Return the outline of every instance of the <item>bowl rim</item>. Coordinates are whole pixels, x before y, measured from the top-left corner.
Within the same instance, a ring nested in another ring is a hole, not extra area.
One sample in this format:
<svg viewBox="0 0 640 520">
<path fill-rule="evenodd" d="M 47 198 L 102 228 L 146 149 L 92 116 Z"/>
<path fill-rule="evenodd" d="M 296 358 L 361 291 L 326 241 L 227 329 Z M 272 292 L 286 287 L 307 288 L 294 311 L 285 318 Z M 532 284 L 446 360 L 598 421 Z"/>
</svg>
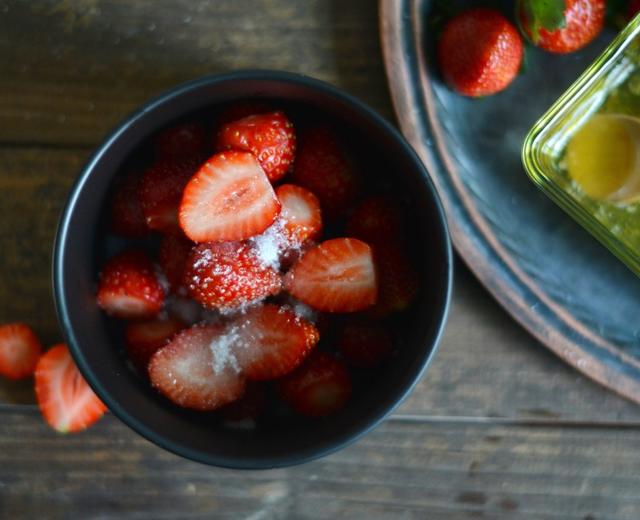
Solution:
<svg viewBox="0 0 640 520">
<path fill-rule="evenodd" d="M 115 416 L 137 433 L 146 439 L 170 452 L 194 461 L 218 467 L 233 469 L 266 469 L 287 467 L 312 461 L 333 453 L 355 442 L 381 424 L 411 393 L 424 374 L 433 359 L 441 341 L 449 313 L 453 288 L 454 264 L 450 235 L 443 206 L 432 179 L 426 168 L 412 147 L 395 127 L 370 107 L 359 99 L 328 83 L 305 75 L 277 70 L 261 69 L 247 69 L 204 76 L 179 84 L 160 93 L 123 118 L 99 145 L 81 169 L 69 192 L 59 219 L 53 247 L 52 277 L 54 304 L 62 332 L 73 358 L 83 376 L 98 396 Z M 338 100 L 352 107 L 372 123 L 377 130 L 387 134 L 399 145 L 418 172 L 430 194 L 435 216 L 434 225 L 440 228 L 443 239 L 443 249 L 444 267 L 442 275 L 446 277 L 443 302 L 434 318 L 435 328 L 429 353 L 420 360 L 420 365 L 412 378 L 392 405 L 374 415 L 352 434 L 319 449 L 308 449 L 303 452 L 270 458 L 236 457 L 215 456 L 166 439 L 164 435 L 149 427 L 120 406 L 119 402 L 111 398 L 110 393 L 94 375 L 87 362 L 71 325 L 64 286 L 64 269 L 69 232 L 70 221 L 84 186 L 105 153 L 129 127 L 168 101 L 203 87 L 231 81 L 255 80 L 297 84 Z"/>
</svg>

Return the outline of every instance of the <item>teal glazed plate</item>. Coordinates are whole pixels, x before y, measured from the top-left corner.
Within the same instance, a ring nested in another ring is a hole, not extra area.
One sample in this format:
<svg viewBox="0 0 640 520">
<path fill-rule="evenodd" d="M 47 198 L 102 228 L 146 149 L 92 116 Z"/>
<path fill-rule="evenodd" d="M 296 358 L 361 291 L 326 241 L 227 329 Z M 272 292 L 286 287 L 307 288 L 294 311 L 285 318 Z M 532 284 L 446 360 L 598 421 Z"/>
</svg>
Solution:
<svg viewBox="0 0 640 520">
<path fill-rule="evenodd" d="M 434 58 L 435 37 L 429 16 L 434 2 L 427 0 L 380 0 L 380 31 L 388 81 L 401 130 L 418 153 L 434 181 L 444 205 L 454 245 L 458 253 L 494 297 L 528 331 L 570 365 L 602 385 L 640 404 L 640 280 L 627 267 L 540 191 L 528 178 L 521 163 L 521 150 L 525 137 L 534 124 L 610 43 L 616 33 L 607 30 L 584 50 L 568 55 L 551 55 L 532 47 L 527 53 L 527 68 L 506 91 L 487 98 L 469 99 L 451 92 L 440 78 Z M 513 1 L 494 2 L 505 14 L 513 13 Z"/>
</svg>

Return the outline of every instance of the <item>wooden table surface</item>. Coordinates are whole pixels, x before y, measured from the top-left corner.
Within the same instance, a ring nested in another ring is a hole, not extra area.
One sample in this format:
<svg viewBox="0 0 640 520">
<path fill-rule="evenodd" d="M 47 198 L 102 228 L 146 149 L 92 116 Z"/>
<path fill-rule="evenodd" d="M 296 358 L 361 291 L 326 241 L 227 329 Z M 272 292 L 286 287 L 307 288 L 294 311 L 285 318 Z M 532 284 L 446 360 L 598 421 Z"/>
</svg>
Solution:
<svg viewBox="0 0 640 520">
<path fill-rule="evenodd" d="M 45 427 L 33 402 L 31 383 L 0 385 L 0 518 L 245 518 L 250 519 L 309 518 L 502 518 L 599 520 L 640 518 L 640 408 L 599 387 L 563 364 L 516 325 L 459 263 L 449 323 L 439 351 L 425 378 L 393 417 L 357 444 L 319 461 L 288 469 L 254 472 L 219 470 L 178 458 L 145 441 L 110 415 L 84 434 L 63 437 Z M 379 47 L 377 11 L 375 0 L 230 0 L 202 1 L 0 0 L 0 322 L 23 320 L 31 323 L 48 345 L 61 339 L 54 314 L 50 284 L 50 255 L 56 220 L 70 185 L 90 151 L 120 119 L 140 103 L 175 84 L 201 75 L 241 68 L 278 68 L 311 75 L 342 87 L 393 119 Z"/>
</svg>

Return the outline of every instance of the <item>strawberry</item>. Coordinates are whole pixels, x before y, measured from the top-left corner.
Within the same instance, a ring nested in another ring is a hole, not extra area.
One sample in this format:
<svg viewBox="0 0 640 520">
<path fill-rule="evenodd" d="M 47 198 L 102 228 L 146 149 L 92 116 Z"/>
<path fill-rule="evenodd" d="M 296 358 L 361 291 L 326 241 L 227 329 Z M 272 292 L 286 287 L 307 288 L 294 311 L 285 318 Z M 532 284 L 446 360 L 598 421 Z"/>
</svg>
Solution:
<svg viewBox="0 0 640 520">
<path fill-rule="evenodd" d="M 344 407 L 351 394 L 351 379 L 345 365 L 329 354 L 322 352 L 315 352 L 303 365 L 280 381 L 279 388 L 282 398 L 297 412 L 308 417 L 322 417 L 335 412 Z"/>
<path fill-rule="evenodd" d="M 126 350 L 129 357 L 138 369 L 145 373 L 150 359 L 155 352 L 168 343 L 171 338 L 180 331 L 185 328 L 182 322 L 174 318 L 156 319 L 145 321 L 129 323 L 125 330 Z"/>
<path fill-rule="evenodd" d="M 225 125 L 219 131 L 217 141 L 217 147 L 222 150 L 237 150 L 251 152 L 258 160 L 267 176 L 272 183 L 280 179 L 288 172 L 295 155 L 296 140 L 292 124 L 282 112 L 271 112 L 271 113 L 252 115 Z"/>
<path fill-rule="evenodd" d="M 285 276 L 285 288 L 291 295 L 317 310 L 328 312 L 352 312 L 362 310 L 372 306 L 377 300 L 377 287 L 376 276 L 371 248 L 365 243 L 359 240 L 350 238 L 339 238 L 326 241 L 306 252 Z"/>
<path fill-rule="evenodd" d="M 389 356 L 393 348 L 393 340 L 388 330 L 383 326 L 376 323 L 370 322 L 368 323 L 352 323 L 345 325 L 341 331 L 337 341 L 337 345 L 347 362 L 356 367 L 361 368 L 372 368 L 378 365 Z"/>
<path fill-rule="evenodd" d="M 113 232 L 120 235 L 130 237 L 137 237 L 142 236 L 149 231 L 139 199 L 138 195 L 140 178 L 136 173 L 129 173 L 118 185 L 112 200 L 111 209 L 111 227 Z"/>
<path fill-rule="evenodd" d="M 42 351 L 41 345 L 37 337 L 31 329 L 26 325 L 22 323 L 12 323 L 10 324 L 0 325 L 0 375 L 15 380 L 24 378 L 33 375 L 38 360 Z"/>
<path fill-rule="evenodd" d="M 267 176 L 253 155 L 245 152 L 230 151 L 216 154 L 206 161 L 188 183 L 185 189 L 179 211 L 180 224 L 186 235 L 195 242 L 243 240 L 262 232 L 273 223 L 280 212 L 280 205 Z"/>
<path fill-rule="evenodd" d="M 395 242 L 407 232 L 403 217 L 403 210 L 395 200 L 384 196 L 372 196 L 360 203 L 347 222 L 346 229 L 347 235 L 364 241 L 371 245 L 378 244 L 387 246 L 389 242 Z"/>
<path fill-rule="evenodd" d="M 462 12 L 446 23 L 439 40 L 437 51 L 441 72 L 445 80 L 454 90 L 462 95 L 476 97 L 494 94 L 506 88 L 515 78 L 520 68 L 523 56 L 523 43 L 517 30 L 499 11 L 483 8 L 474 8 Z"/>
<path fill-rule="evenodd" d="M 162 160 L 168 160 L 187 159 L 195 156 L 198 157 L 203 154 L 205 146 L 205 131 L 201 124 L 189 122 L 169 127 L 160 132 L 155 139 L 155 154 L 157 159 Z"/>
<path fill-rule="evenodd" d="M 417 296 L 419 288 L 417 281 L 419 277 L 415 267 L 407 251 L 404 250 L 401 244 L 389 244 L 388 247 L 379 247 L 374 250 L 374 256 L 379 287 L 378 301 L 374 307 L 367 311 L 369 315 L 378 318 L 387 316 L 391 314 L 405 310 L 413 303 Z"/>
<path fill-rule="evenodd" d="M 584 47 L 596 38 L 603 29 L 605 16 L 606 4 L 605 0 L 519 0 L 517 10 L 522 29 L 533 44 L 549 52 L 564 54 L 573 52 Z"/>
<path fill-rule="evenodd" d="M 235 356 L 240 367 L 248 379 L 257 380 L 268 380 L 277 378 L 290 372 L 299 365 L 319 341 L 319 334 L 313 324 L 298 316 L 289 309 L 270 304 L 252 308 L 228 325 L 222 342 L 227 343 Z"/>
<path fill-rule="evenodd" d="M 296 244 L 301 244 L 308 240 L 315 240 L 320 236 L 322 229 L 322 223 L 320 203 L 317 197 L 312 193 L 304 188 L 291 184 L 285 184 L 278 187 L 275 192 L 281 205 L 281 212 L 280 217 L 283 221 L 285 231 L 291 243 Z"/>
<path fill-rule="evenodd" d="M 216 125 L 220 127 L 250 116 L 262 114 L 269 112 L 273 112 L 273 108 L 267 103 L 263 101 L 256 100 L 254 101 L 246 101 L 234 102 L 224 107 L 216 117 Z M 217 141 L 218 135 L 217 131 L 214 137 L 214 143 Z"/>
<path fill-rule="evenodd" d="M 179 292 L 183 288 L 184 276 L 186 262 L 193 245 L 191 241 L 187 240 L 184 236 L 173 234 L 167 234 L 161 239 L 158 255 L 158 261 L 163 272 L 173 292 Z"/>
<path fill-rule="evenodd" d="M 154 272 L 152 264 L 144 252 L 135 250 L 130 250 L 119 254 L 109 260 L 100 274 L 97 295 L 98 304 L 109 314 L 121 318 L 145 318 L 154 316 L 161 310 L 164 300 L 164 292 Z"/>
<path fill-rule="evenodd" d="M 46 422 L 53 428 L 62 433 L 75 432 L 85 429 L 100 419 L 107 409 L 83 378 L 74 362 L 66 345 L 60 344 L 51 348 L 39 359 L 35 372 L 35 390 L 39 406 Z"/>
<path fill-rule="evenodd" d="M 298 152 L 291 179 L 292 182 L 309 190 L 317 196 L 320 201 L 324 214 L 334 219 L 342 215 L 355 199 L 358 193 L 360 180 L 353 166 L 333 133 L 326 127 L 322 126 L 310 129 L 301 137 Z"/>
<path fill-rule="evenodd" d="M 196 325 L 179 333 L 171 342 L 153 354 L 148 367 L 149 376 L 153 387 L 170 400 L 180 406 L 203 411 L 216 409 L 240 398 L 244 392 L 245 380 L 231 363 L 214 353 L 212 343 L 220 334 L 220 326 L 200 326 Z"/>
<path fill-rule="evenodd" d="M 139 188 L 139 198 L 146 221 L 148 227 L 153 230 L 169 233 L 179 233 L 177 212 L 184 188 L 188 181 L 196 172 L 200 163 L 199 158 L 191 158 L 179 161 L 162 160 L 149 167 L 143 174 Z"/>
<path fill-rule="evenodd" d="M 267 406 L 267 389 L 265 384 L 257 382 L 247 382 L 246 389 L 244 395 L 239 399 L 223 407 L 220 411 L 225 420 L 232 422 L 249 421 L 258 419 L 265 411 Z"/>
<path fill-rule="evenodd" d="M 192 298 L 208 308 L 231 309 L 252 303 L 279 292 L 281 288 L 281 279 L 277 270 L 262 263 L 249 243 L 238 242 L 202 243 L 193 249 L 186 263 L 185 282 Z"/>
</svg>

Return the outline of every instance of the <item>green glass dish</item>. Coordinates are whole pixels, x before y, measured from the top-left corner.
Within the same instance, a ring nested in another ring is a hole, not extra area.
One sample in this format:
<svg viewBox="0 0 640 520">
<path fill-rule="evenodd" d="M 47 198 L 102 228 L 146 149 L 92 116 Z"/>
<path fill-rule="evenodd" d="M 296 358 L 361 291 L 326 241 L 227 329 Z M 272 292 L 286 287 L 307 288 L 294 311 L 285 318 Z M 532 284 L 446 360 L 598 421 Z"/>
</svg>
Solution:
<svg viewBox="0 0 640 520">
<path fill-rule="evenodd" d="M 636 275 L 640 276 L 640 202 L 622 204 L 589 198 L 568 175 L 563 164 L 564 152 L 571 137 L 595 114 L 604 113 L 622 114 L 640 118 L 640 15 L 628 24 L 604 51 L 534 125 L 526 136 L 522 150 L 522 158 L 527 174 L 540 189 L 630 268 Z"/>
</svg>

